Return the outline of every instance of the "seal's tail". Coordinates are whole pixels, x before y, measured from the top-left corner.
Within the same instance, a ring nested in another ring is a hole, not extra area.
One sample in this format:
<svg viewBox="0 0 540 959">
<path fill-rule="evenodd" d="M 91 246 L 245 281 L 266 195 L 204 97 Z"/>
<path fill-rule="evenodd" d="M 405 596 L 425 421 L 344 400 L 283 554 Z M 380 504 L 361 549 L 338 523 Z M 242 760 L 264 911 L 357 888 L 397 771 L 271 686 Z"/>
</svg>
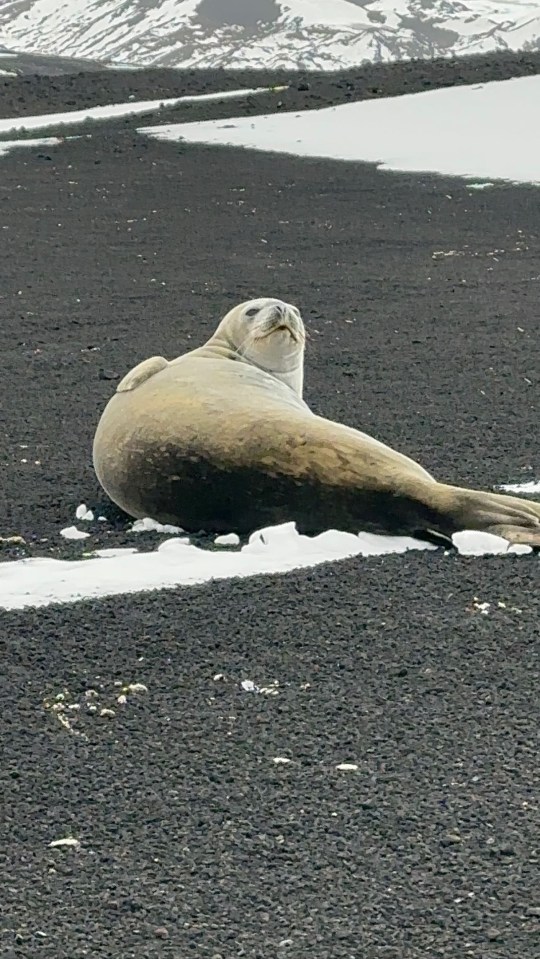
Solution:
<svg viewBox="0 0 540 959">
<path fill-rule="evenodd" d="M 442 520 L 441 531 L 447 534 L 467 529 L 488 532 L 506 539 L 513 544 L 522 544 L 540 548 L 540 503 L 501 494 L 476 491 L 437 483 L 432 503 Z"/>
</svg>

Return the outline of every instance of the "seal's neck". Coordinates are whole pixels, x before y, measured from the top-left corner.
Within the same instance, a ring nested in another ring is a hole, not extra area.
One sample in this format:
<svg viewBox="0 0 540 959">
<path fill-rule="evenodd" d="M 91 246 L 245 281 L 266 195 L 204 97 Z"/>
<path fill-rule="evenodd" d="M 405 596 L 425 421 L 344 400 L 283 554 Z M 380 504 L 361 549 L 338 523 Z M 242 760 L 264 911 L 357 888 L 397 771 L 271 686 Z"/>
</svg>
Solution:
<svg viewBox="0 0 540 959">
<path fill-rule="evenodd" d="M 271 371 L 271 374 L 284 383 L 289 386 L 298 397 L 302 399 L 303 393 L 303 364 L 302 364 L 293 370 L 284 372 L 277 372 Z"/>
<path fill-rule="evenodd" d="M 265 364 L 258 362 L 257 353 L 248 349 L 245 353 L 238 352 L 231 344 L 221 337 L 215 335 L 195 352 L 200 355 L 218 356 L 253 366 L 289 387 L 298 398 L 303 399 L 303 350 L 290 358 L 290 369 L 285 362 L 285 369 L 278 364 L 278 369 L 267 366 L 269 357 L 265 355 Z"/>
<path fill-rule="evenodd" d="M 302 399 L 303 391 L 303 359 L 302 355 L 296 365 L 289 367 L 281 368 L 281 365 L 277 368 L 269 367 L 267 363 L 263 364 L 257 361 L 256 357 L 248 353 L 243 356 L 237 353 L 235 357 L 243 362 L 256 367 L 263 372 L 284 384 L 292 390 L 296 396 Z"/>
</svg>

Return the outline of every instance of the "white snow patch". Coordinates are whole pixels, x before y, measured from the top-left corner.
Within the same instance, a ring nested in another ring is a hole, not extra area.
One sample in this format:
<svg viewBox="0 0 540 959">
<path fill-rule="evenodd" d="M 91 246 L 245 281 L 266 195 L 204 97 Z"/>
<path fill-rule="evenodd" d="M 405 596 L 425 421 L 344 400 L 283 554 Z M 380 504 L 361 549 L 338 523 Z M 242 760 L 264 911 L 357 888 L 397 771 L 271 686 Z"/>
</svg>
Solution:
<svg viewBox="0 0 540 959">
<path fill-rule="evenodd" d="M 214 544 L 217 545 L 227 546 L 232 545 L 240 545 L 240 540 L 239 536 L 235 533 L 230 533 L 216 536 L 214 540 Z"/>
<path fill-rule="evenodd" d="M 530 546 L 517 544 L 509 545 L 508 541 L 498 536 L 485 532 L 467 531 L 463 531 L 455 534 L 452 538 L 454 544 L 461 555 L 472 555 L 477 556 L 486 555 L 511 554 L 523 554 L 533 552 Z"/>
<path fill-rule="evenodd" d="M 62 141 L 56 137 L 48 137 L 50 138 L 29 139 L 5 141 L 0 141 L 0 156 L 6 154 L 12 149 L 20 147 L 38 147 L 55 146 L 61 144 Z"/>
<path fill-rule="evenodd" d="M 537 117 L 540 98 L 540 76 L 529 77 L 351 103 L 324 109 L 148 127 L 138 131 L 158 139 L 199 143 L 238 146 L 265 151 L 338 160 L 371 162 L 388 171 L 430 172 L 444 175 L 540 183 L 540 155 Z"/>
<path fill-rule="evenodd" d="M 507 492 L 515 492 L 525 494 L 540 493 L 540 481 L 530 481 L 519 484 L 507 484 L 499 486 L 498 488 Z"/>
<path fill-rule="evenodd" d="M 131 102 L 92 107 L 86 109 L 54 114 L 45 114 L 37 116 L 10 118 L 0 119 L 0 134 L 24 130 L 41 129 L 80 123 L 90 119 L 107 119 L 154 111 L 167 107 L 189 102 L 237 98 L 269 91 L 269 87 L 241 89 L 230 91 L 200 95 L 188 95 L 180 97 L 158 100 Z"/>
<path fill-rule="evenodd" d="M 65 539 L 74 540 L 83 539 L 88 537 L 91 535 L 89 533 L 79 530 L 76 526 L 71 526 L 65 528 L 60 531 L 60 535 Z"/>
<path fill-rule="evenodd" d="M 371 556 L 405 552 L 409 550 L 433 550 L 435 546 L 409 538 L 362 533 L 358 535 L 331 530 L 312 538 L 299 534 L 293 522 L 256 531 L 242 549 L 235 553 L 201 549 L 178 537 L 167 539 L 155 551 L 142 553 L 130 548 L 102 549 L 90 554 L 90 558 L 74 561 L 35 557 L 18 561 L 0 563 L 0 607 L 7 609 L 20 609 L 159 589 L 208 583 L 213 580 L 250 577 L 255 575 L 283 573 L 353 556 Z M 453 538 L 458 550 L 468 555 L 487 555 L 496 553 L 531 552 L 529 547 L 510 547 L 506 540 L 477 533 L 460 533 Z M 89 535 L 76 530 L 77 538 Z"/>
<path fill-rule="evenodd" d="M 148 517 L 134 521 L 131 528 L 131 532 L 138 533 L 151 532 L 180 533 L 184 531 L 181 528 L 170 524 L 162 524 Z"/>
<path fill-rule="evenodd" d="M 84 503 L 78 506 L 75 512 L 76 519 L 83 521 L 90 522 L 94 520 L 94 515 L 92 511 L 88 509 Z"/>
</svg>

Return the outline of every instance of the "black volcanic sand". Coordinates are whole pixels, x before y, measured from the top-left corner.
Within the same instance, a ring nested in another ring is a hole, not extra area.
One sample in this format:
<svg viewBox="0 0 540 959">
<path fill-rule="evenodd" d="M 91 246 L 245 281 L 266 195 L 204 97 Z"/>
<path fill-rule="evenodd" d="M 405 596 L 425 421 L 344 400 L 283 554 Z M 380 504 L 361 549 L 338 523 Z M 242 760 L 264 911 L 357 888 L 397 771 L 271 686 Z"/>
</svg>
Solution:
<svg viewBox="0 0 540 959">
<path fill-rule="evenodd" d="M 1 959 L 109 957 L 330 957 L 338 959 L 528 959 L 537 956 L 540 931 L 538 786 L 539 560 L 534 556 L 469 559 L 436 551 L 344 561 L 297 573 L 0 615 L 3 648 L 1 793 L 4 805 Z M 538 478 L 540 218 L 538 189 L 498 185 L 481 191 L 449 178 L 388 174 L 366 166 L 161 143 L 138 135 L 134 125 L 116 121 L 57 148 L 25 148 L 1 157 L 2 244 L 0 413 L 2 424 L 0 536 L 22 536 L 27 545 L 4 547 L 6 559 L 22 555 L 78 555 L 95 547 L 160 541 L 130 534 L 125 520 L 104 502 L 91 470 L 91 439 L 99 414 L 123 372 L 150 353 L 177 354 L 205 340 L 230 305 L 252 295 L 280 295 L 301 305 L 310 330 L 305 396 L 317 411 L 360 427 L 415 457 L 442 478 L 479 487 Z M 131 95 L 154 98 L 156 73 L 73 77 L 73 103 L 66 103 L 68 81 L 7 80 L 2 110 L 6 116 L 80 107 Z M 58 534 L 82 501 L 109 516 L 85 543 L 66 544 Z M 477 82 L 505 74 L 510 58 L 493 58 L 472 76 L 470 59 L 460 69 Z M 427 83 L 453 82 L 452 62 L 421 67 Z M 390 90 L 406 89 L 411 65 L 385 68 Z M 336 76 L 327 79 L 327 103 L 336 101 Z M 65 836 L 79 840 L 79 847 L 49 847 Z M 267 692 L 243 690 L 246 679 Z M 374 88 L 384 68 L 372 69 Z"/>
</svg>

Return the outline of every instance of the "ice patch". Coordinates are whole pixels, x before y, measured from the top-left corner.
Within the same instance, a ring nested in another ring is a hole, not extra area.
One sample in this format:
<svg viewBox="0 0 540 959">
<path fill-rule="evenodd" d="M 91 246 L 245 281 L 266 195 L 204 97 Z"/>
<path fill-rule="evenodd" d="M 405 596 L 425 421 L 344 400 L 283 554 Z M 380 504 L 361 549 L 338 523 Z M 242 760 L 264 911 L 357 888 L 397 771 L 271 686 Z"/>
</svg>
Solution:
<svg viewBox="0 0 540 959">
<path fill-rule="evenodd" d="M 32 558 L 0 564 L 0 607 L 7 609 L 20 609 L 159 589 L 208 583 L 213 580 L 248 577 L 266 574 L 279 574 L 353 556 L 370 556 L 404 552 L 408 550 L 434 550 L 433 545 L 409 538 L 362 533 L 358 535 L 331 530 L 313 538 L 299 534 L 293 522 L 256 531 L 241 550 L 234 552 L 201 549 L 178 537 L 167 539 L 153 552 L 140 553 L 134 549 L 102 549 L 90 554 L 88 559 L 70 561 L 47 558 Z M 453 539 L 459 551 L 467 555 L 487 555 L 501 553 L 531 552 L 530 547 L 512 547 L 503 539 L 478 533 L 459 533 Z M 89 535 L 71 527 L 61 533 L 75 531 L 78 539 Z"/>
<path fill-rule="evenodd" d="M 76 526 L 71 526 L 65 528 L 60 531 L 60 534 L 63 538 L 71 540 L 77 540 L 86 538 L 90 536 L 89 532 L 80 531 Z"/>
<path fill-rule="evenodd" d="M 453 542 L 461 555 L 471 555 L 475 556 L 507 554 L 523 554 L 533 552 L 530 546 L 517 544 L 509 545 L 508 541 L 498 536 L 486 532 L 466 531 L 461 531 L 452 537 Z"/>
<path fill-rule="evenodd" d="M 94 520 L 94 515 L 92 511 L 88 509 L 84 503 L 78 506 L 75 512 L 76 519 L 83 521 L 90 522 Z"/>
<path fill-rule="evenodd" d="M 374 163 L 385 170 L 435 173 L 444 175 L 535 183 L 540 183 L 540 154 L 537 116 L 540 99 L 540 76 L 522 78 L 356 102 L 323 109 L 148 127 L 138 131 L 158 139 L 199 143 L 240 146 L 259 150 L 297 155 Z"/>
</svg>

